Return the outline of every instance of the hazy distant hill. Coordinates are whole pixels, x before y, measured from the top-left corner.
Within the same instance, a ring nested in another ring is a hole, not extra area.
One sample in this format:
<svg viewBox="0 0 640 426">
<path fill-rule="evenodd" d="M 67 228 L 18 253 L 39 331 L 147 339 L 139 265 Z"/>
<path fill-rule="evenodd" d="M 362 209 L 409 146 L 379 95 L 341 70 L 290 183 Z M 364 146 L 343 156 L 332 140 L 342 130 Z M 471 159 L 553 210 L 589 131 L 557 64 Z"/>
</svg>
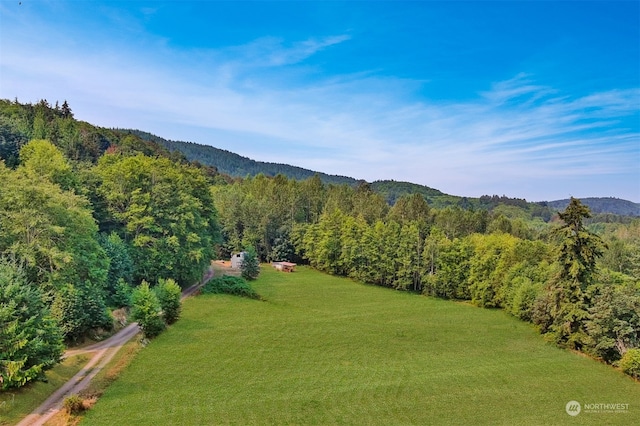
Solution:
<svg viewBox="0 0 640 426">
<path fill-rule="evenodd" d="M 268 176 L 274 176 L 281 174 L 293 179 L 302 180 L 312 177 L 317 174 L 324 183 L 356 185 L 358 181 L 354 178 L 327 174 L 285 164 L 256 161 L 225 150 L 206 145 L 188 142 L 168 140 L 149 133 L 137 130 L 126 130 L 146 140 L 154 142 L 169 150 L 182 152 L 189 161 L 197 161 L 205 165 L 216 167 L 219 172 L 235 177 L 254 176 L 261 173 Z"/>
<path fill-rule="evenodd" d="M 640 216 L 640 204 L 629 201 L 611 197 L 595 197 L 591 198 L 580 198 L 581 202 L 589 207 L 592 213 L 598 214 L 605 213 L 627 216 Z M 562 211 L 566 208 L 570 201 L 569 199 L 564 199 L 548 202 L 547 205 L 554 210 Z"/>
</svg>

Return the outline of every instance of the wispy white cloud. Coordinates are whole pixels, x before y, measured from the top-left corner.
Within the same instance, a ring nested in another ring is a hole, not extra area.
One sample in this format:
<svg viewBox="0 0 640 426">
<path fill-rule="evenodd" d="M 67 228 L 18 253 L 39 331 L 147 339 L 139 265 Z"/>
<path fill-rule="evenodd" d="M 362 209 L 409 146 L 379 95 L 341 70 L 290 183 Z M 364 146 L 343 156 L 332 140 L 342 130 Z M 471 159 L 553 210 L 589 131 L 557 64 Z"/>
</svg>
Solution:
<svg viewBox="0 0 640 426">
<path fill-rule="evenodd" d="M 331 46 L 344 42 L 351 38 L 347 35 L 338 35 L 319 38 L 311 38 L 306 40 L 290 43 L 286 43 L 284 39 L 276 37 L 263 37 L 245 45 L 228 47 L 214 52 L 215 56 L 223 58 L 227 61 L 246 67 L 279 67 L 298 63 Z"/>
<path fill-rule="evenodd" d="M 348 35 L 318 37 L 291 42 L 275 38 L 262 38 L 246 45 L 195 52 L 174 51 L 158 40 L 159 55 L 140 50 L 139 46 L 108 45 L 96 52 L 73 44 L 69 40 L 21 39 L 18 32 L 8 40 L 3 29 L 0 96 L 28 101 L 68 99 L 79 118 L 105 126 L 141 128 L 169 138 L 207 143 L 260 160 L 282 162 L 327 172 L 367 179 L 396 179 L 425 184 L 451 193 L 478 196 L 485 193 L 500 193 L 539 199 L 594 195 L 614 195 L 640 201 L 639 175 L 640 141 L 637 122 L 640 96 L 640 88 L 593 93 L 578 97 L 535 81 L 535 75 L 520 74 L 508 80 L 497 82 L 467 101 L 437 101 L 419 98 L 414 92 L 416 82 L 366 73 L 309 80 L 299 77 L 294 85 L 277 84 L 260 74 L 264 68 L 304 78 L 304 61 L 321 51 L 351 40 Z M 605 193 L 608 176 L 623 175 L 633 182 Z"/>
</svg>

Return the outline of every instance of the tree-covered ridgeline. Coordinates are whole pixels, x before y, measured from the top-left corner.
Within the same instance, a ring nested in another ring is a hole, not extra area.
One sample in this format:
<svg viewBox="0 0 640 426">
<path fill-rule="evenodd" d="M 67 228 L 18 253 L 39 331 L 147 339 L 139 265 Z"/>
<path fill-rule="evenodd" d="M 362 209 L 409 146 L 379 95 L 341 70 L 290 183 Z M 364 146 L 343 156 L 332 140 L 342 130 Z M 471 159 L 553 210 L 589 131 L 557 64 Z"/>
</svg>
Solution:
<svg viewBox="0 0 640 426">
<path fill-rule="evenodd" d="M 421 189 L 405 183 L 326 183 L 317 175 L 300 181 L 280 175 L 233 178 L 127 131 L 99 128 L 75 120 L 68 103 L 55 107 L 43 101 L 33 106 L 0 100 L 0 261 L 20 271 L 21 280 L 36 289 L 38 315 L 69 343 L 97 335 L 112 327 L 112 309 L 133 307 L 133 316 L 148 326 L 146 335 L 155 335 L 180 314 L 175 302 L 176 287 L 165 283 L 177 283 L 183 287 L 197 281 L 212 258 L 228 259 L 231 253 L 254 247 L 258 260 L 305 262 L 320 270 L 377 285 L 443 298 L 468 300 L 479 306 L 501 308 L 524 321 L 530 321 L 559 344 L 584 351 L 609 362 L 628 361 L 640 345 L 640 219 L 590 215 L 584 205 L 573 199 L 565 212 L 551 212 L 547 207 L 498 196 L 468 200 Z M 9 384 L 9 362 L 14 376 L 34 379 L 56 362 L 59 341 L 53 339 L 49 359 L 20 364 L 25 354 L 0 350 L 0 375 Z M 29 329 L 24 319 L 4 317 L 0 321 Z"/>
</svg>

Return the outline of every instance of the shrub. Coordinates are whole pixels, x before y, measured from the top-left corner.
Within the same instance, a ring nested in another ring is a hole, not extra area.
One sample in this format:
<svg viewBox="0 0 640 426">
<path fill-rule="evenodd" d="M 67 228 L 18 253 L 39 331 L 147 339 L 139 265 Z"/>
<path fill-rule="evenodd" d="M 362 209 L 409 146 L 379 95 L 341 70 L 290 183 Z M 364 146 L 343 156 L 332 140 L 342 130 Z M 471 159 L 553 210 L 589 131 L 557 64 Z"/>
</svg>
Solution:
<svg viewBox="0 0 640 426">
<path fill-rule="evenodd" d="M 155 293 L 149 288 L 149 284 L 144 280 L 135 290 L 133 294 L 133 300 L 132 317 L 140 326 L 146 338 L 152 338 L 157 336 L 164 330 L 166 325 L 161 315 L 161 306 Z"/>
<path fill-rule="evenodd" d="M 69 396 L 64 399 L 63 404 L 64 409 L 67 413 L 72 415 L 76 415 L 84 411 L 84 407 L 83 400 L 78 394 L 74 394 Z"/>
<path fill-rule="evenodd" d="M 225 275 L 224 276 L 212 279 L 202 288 L 201 292 L 205 294 L 229 294 L 258 299 L 258 295 L 248 282 L 244 278 Z"/>
<path fill-rule="evenodd" d="M 181 287 L 172 279 L 160 279 L 157 286 L 154 289 L 162 309 L 164 321 L 169 325 L 174 323 L 179 318 L 181 310 Z"/>
<path fill-rule="evenodd" d="M 619 363 L 619 365 L 623 372 L 635 378 L 640 379 L 640 348 L 628 350 L 623 356 Z"/>
</svg>

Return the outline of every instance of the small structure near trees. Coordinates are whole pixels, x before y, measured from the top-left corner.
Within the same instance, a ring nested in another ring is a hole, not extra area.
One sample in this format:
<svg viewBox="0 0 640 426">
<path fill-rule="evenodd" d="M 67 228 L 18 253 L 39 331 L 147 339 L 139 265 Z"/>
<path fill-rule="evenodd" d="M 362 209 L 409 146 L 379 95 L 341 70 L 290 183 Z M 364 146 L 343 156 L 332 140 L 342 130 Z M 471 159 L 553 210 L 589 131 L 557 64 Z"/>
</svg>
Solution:
<svg viewBox="0 0 640 426">
<path fill-rule="evenodd" d="M 231 259 L 230 258 L 231 264 L 231 268 L 234 269 L 241 269 L 242 264 L 244 260 L 246 253 L 245 251 L 241 251 L 243 252 L 233 253 Z"/>
<path fill-rule="evenodd" d="M 286 272 L 294 272 L 294 269 L 296 265 L 297 264 L 289 262 L 284 261 L 280 262 L 272 262 L 272 265 L 276 270 Z"/>
</svg>

